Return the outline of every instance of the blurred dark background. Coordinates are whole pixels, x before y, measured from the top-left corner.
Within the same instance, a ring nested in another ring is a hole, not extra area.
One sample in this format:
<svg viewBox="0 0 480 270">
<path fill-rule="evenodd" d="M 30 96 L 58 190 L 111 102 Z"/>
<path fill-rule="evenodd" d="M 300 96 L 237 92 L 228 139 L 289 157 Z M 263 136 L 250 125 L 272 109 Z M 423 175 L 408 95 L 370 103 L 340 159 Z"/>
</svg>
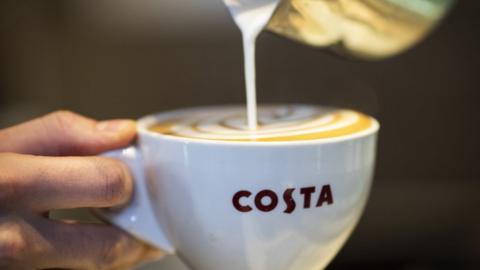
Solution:
<svg viewBox="0 0 480 270">
<path fill-rule="evenodd" d="M 260 103 L 309 103 L 354 108 L 377 117 L 382 124 L 378 152 L 377 172 L 370 200 L 363 218 L 352 236 L 329 269 L 480 269 L 480 87 L 480 1 L 458 1 L 446 20 L 425 40 L 415 48 L 394 58 L 379 62 L 353 62 L 265 33 L 259 38 L 257 56 L 258 98 Z M 161 0 L 73 1 L 1 0 L 0 5 L 0 128 L 58 109 L 67 109 L 100 119 L 123 117 L 136 118 L 149 113 L 176 108 L 210 104 L 244 103 L 243 61 L 240 35 L 220 0 Z"/>
</svg>

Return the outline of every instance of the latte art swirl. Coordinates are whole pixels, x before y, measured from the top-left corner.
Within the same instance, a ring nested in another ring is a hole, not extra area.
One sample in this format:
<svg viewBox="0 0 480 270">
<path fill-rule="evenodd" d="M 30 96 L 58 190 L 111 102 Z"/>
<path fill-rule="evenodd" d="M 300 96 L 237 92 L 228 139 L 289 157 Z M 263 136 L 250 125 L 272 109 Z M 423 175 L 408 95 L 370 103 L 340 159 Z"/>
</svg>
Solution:
<svg viewBox="0 0 480 270">
<path fill-rule="evenodd" d="M 374 123 L 373 119 L 361 113 L 349 110 L 326 108 L 304 105 L 290 105 L 286 106 L 260 106 L 258 112 L 258 128 L 254 131 L 249 129 L 246 122 L 246 115 L 244 107 L 234 106 L 212 107 L 179 111 L 166 118 L 160 119 L 157 123 L 150 127 L 150 130 L 167 135 L 191 138 L 211 140 L 240 141 L 279 141 L 310 140 L 337 137 L 353 134 L 369 129 Z"/>
</svg>

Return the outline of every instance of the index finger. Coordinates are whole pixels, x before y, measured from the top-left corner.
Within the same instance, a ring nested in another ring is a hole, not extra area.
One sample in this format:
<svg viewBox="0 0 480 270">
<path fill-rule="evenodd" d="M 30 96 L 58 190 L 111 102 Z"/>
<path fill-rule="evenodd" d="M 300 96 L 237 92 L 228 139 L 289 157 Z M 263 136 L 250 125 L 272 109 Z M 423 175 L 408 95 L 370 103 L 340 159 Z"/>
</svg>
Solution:
<svg viewBox="0 0 480 270">
<path fill-rule="evenodd" d="M 5 129 L 0 129 L 0 152 L 13 152 L 27 154 L 56 156 L 77 155 L 95 155 L 107 151 L 127 146 L 133 140 L 136 135 L 136 125 L 134 121 L 128 120 L 115 120 L 99 122 L 72 112 L 64 111 L 58 111 L 36 119 Z"/>
</svg>

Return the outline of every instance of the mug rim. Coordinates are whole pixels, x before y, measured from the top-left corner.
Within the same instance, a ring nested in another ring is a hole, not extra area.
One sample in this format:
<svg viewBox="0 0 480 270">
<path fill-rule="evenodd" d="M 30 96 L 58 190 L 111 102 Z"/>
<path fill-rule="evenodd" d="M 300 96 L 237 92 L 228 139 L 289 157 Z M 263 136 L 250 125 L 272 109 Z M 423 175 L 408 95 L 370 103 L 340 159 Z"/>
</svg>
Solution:
<svg viewBox="0 0 480 270">
<path fill-rule="evenodd" d="M 163 112 L 154 113 L 144 116 L 137 120 L 137 134 L 146 135 L 150 137 L 174 142 L 202 144 L 206 145 L 255 146 L 278 146 L 301 145 L 315 145 L 328 144 L 352 140 L 370 136 L 378 133 L 380 126 L 379 122 L 374 118 L 368 115 L 367 115 L 372 122 L 372 126 L 365 130 L 351 134 L 328 138 L 323 138 L 307 140 L 275 141 L 246 141 L 224 140 L 219 140 L 196 138 L 185 137 L 169 135 L 149 130 L 150 126 L 157 122 L 159 118 L 168 116 L 168 115 L 177 113 L 180 111 L 210 108 L 216 108 L 234 106 L 236 105 L 219 105 L 215 106 L 200 106 L 176 109 Z M 334 107 L 315 105 L 316 106 L 332 108 Z"/>
</svg>

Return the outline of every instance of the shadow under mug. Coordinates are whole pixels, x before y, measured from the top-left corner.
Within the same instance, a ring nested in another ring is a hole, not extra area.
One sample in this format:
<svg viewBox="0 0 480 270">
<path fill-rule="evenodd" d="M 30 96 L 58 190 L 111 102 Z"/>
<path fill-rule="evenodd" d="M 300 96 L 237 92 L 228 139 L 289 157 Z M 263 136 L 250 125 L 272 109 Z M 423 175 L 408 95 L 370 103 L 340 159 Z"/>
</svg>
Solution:
<svg viewBox="0 0 480 270">
<path fill-rule="evenodd" d="M 175 111 L 144 117 L 138 121 L 138 140 L 135 146 L 105 154 L 107 156 L 121 160 L 129 166 L 135 181 L 134 195 L 129 205 L 121 209 L 108 209 L 100 211 L 102 215 L 116 225 L 170 254 L 177 254 L 191 269 L 202 270 L 315 270 L 325 268 L 346 241 L 361 216 L 369 194 L 374 168 L 376 148 L 376 138 L 379 127 L 377 122 L 366 131 L 340 137 L 307 141 L 275 142 L 234 142 L 193 139 L 164 135 L 150 131 L 147 127 L 175 113 Z"/>
</svg>

